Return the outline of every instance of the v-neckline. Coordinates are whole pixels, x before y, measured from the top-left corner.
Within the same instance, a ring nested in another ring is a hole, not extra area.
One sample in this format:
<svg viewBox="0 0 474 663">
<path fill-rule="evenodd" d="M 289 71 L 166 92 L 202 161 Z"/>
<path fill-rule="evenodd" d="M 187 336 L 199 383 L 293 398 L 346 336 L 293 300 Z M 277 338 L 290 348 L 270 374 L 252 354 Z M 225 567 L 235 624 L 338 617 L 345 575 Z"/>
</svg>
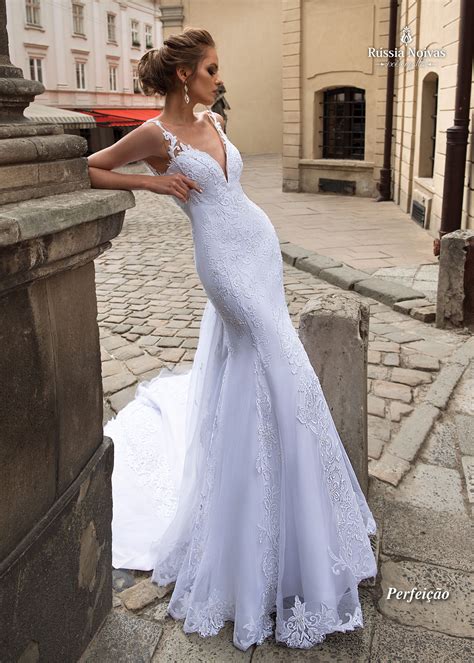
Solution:
<svg viewBox="0 0 474 663">
<path fill-rule="evenodd" d="M 222 137 L 216 123 L 217 122 L 209 109 L 203 112 L 205 112 L 210 118 L 224 151 L 225 161 L 225 169 L 223 169 L 217 159 L 208 152 L 204 150 L 195 147 L 180 140 L 177 135 L 172 132 L 164 126 L 158 117 L 156 121 L 162 126 L 165 131 L 173 137 L 181 149 L 182 147 L 196 151 L 206 155 L 217 165 L 227 184 L 229 184 L 228 161 L 227 145 L 225 139 L 225 135 Z M 179 153 L 175 156 L 173 152 L 173 158 L 178 158 Z"/>
</svg>

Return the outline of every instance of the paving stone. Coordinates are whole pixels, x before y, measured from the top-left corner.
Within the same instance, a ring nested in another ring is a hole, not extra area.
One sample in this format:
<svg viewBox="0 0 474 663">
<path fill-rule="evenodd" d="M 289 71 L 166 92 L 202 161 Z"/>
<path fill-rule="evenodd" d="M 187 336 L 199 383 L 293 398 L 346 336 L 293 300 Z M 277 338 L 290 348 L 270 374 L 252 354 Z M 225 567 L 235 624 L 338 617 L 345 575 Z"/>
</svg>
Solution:
<svg viewBox="0 0 474 663">
<path fill-rule="evenodd" d="M 384 446 L 385 442 L 375 435 L 374 435 L 369 432 L 368 437 L 368 455 L 370 458 L 377 459 L 381 456 Z"/>
<path fill-rule="evenodd" d="M 110 376 L 103 379 L 103 390 L 105 395 L 113 394 L 135 383 L 137 381 L 137 377 L 127 372 L 122 372 L 122 373 L 115 375 Z"/>
<path fill-rule="evenodd" d="M 416 386 L 420 384 L 430 383 L 432 380 L 431 374 L 425 371 L 420 371 L 411 369 L 395 367 L 392 371 L 391 376 L 391 381 L 400 383 L 412 386 Z"/>
<path fill-rule="evenodd" d="M 414 343 L 413 345 L 412 342 L 416 342 L 420 339 L 424 339 L 424 335 L 413 332 L 407 331 L 402 331 L 398 330 L 387 334 L 387 338 L 395 342 L 400 344 L 405 343 L 411 343 L 410 347 L 414 347 Z"/>
<path fill-rule="evenodd" d="M 457 432 L 454 423 L 445 416 L 442 421 L 438 420 L 435 424 L 424 445 L 419 456 L 422 461 L 431 464 L 456 469 L 458 464 L 456 447 L 457 445 Z"/>
<path fill-rule="evenodd" d="M 367 403 L 367 409 L 368 413 L 380 417 L 385 417 L 385 401 L 381 398 L 379 398 L 369 393 Z"/>
<path fill-rule="evenodd" d="M 472 627 L 469 622 L 472 615 L 472 597 L 474 590 L 473 576 L 464 572 L 409 560 L 395 561 L 383 561 L 381 567 L 381 582 L 382 596 L 378 602 L 379 610 L 390 619 L 411 626 L 419 626 L 435 631 L 458 637 L 472 637 Z M 393 598 L 386 599 L 390 587 L 403 591 L 410 591 L 414 588 L 433 590 L 440 588 L 449 592 L 449 599 L 432 601 L 413 600 L 409 603 L 405 600 Z"/>
<path fill-rule="evenodd" d="M 390 366 L 395 367 L 399 366 L 400 360 L 399 355 L 395 353 L 386 353 L 383 359 L 383 364 L 387 366 Z"/>
<path fill-rule="evenodd" d="M 426 508 L 431 508 L 436 511 L 461 515 L 465 514 L 462 495 L 462 487 L 460 475 L 456 470 L 418 462 L 415 468 L 411 469 L 396 490 L 388 487 L 388 494 L 395 500 Z"/>
<path fill-rule="evenodd" d="M 390 556 L 409 558 L 419 561 L 469 572 L 474 568 L 474 546 L 472 546 L 472 521 L 470 517 L 461 514 L 443 513 L 433 509 L 415 506 L 408 503 L 387 501 L 385 505 L 384 521 L 388 526 L 384 527 L 382 542 L 382 552 Z"/>
<path fill-rule="evenodd" d="M 168 338 L 164 337 L 148 337 L 153 339 L 154 343 L 163 348 L 175 348 L 180 347 L 183 343 L 183 338 L 175 337 Z"/>
<path fill-rule="evenodd" d="M 381 457 L 370 466 L 370 474 L 384 482 L 397 486 L 403 477 L 410 469 L 410 464 L 405 460 L 393 455 L 385 449 Z"/>
<path fill-rule="evenodd" d="M 377 351 L 371 350 L 369 348 L 368 353 L 368 363 L 371 364 L 379 364 L 381 360 L 381 353 Z"/>
<path fill-rule="evenodd" d="M 115 358 L 121 361 L 126 361 L 135 357 L 143 355 L 143 351 L 136 345 L 129 343 L 113 351 L 113 354 Z"/>
<path fill-rule="evenodd" d="M 355 283 L 367 279 L 367 273 L 350 267 L 346 265 L 343 265 L 338 267 L 333 267 L 324 269 L 319 272 L 318 277 L 336 286 L 347 290 L 351 290 Z"/>
<path fill-rule="evenodd" d="M 374 364 L 368 364 L 367 369 L 367 374 L 368 378 L 383 380 L 387 379 L 389 375 L 389 370 L 387 367 Z"/>
<path fill-rule="evenodd" d="M 420 340 L 411 344 L 411 348 L 412 348 L 424 354 L 441 359 L 445 358 L 453 352 L 455 348 L 452 344 L 440 343 L 435 341 L 425 340 Z"/>
<path fill-rule="evenodd" d="M 414 458 L 424 443 L 433 425 L 440 413 L 436 407 L 426 403 L 421 403 L 409 417 L 404 419 L 398 432 L 390 446 L 391 453 L 411 462 Z"/>
<path fill-rule="evenodd" d="M 112 357 L 101 345 L 100 351 L 101 357 L 101 361 L 104 362 L 109 361 L 113 358 Z"/>
<path fill-rule="evenodd" d="M 455 391 L 452 399 L 451 408 L 456 412 L 468 415 L 474 415 L 474 379 L 470 378 L 467 372 L 461 379 Z"/>
<path fill-rule="evenodd" d="M 375 350 L 383 352 L 399 352 L 400 348 L 400 344 L 390 341 L 383 341 L 378 339 L 369 344 L 369 348 Z"/>
<path fill-rule="evenodd" d="M 132 327 L 131 332 L 134 333 L 144 336 L 151 334 L 153 331 L 153 327 L 152 327 L 148 325 L 137 325 Z"/>
<path fill-rule="evenodd" d="M 117 334 L 122 334 L 126 333 L 131 330 L 132 325 L 130 324 L 119 324 L 113 327 L 112 326 L 112 331 Z"/>
<path fill-rule="evenodd" d="M 338 267 L 342 266 L 342 262 L 328 256 L 321 255 L 316 253 L 311 253 L 308 257 L 304 258 L 297 257 L 295 264 L 296 267 L 301 270 L 317 276 L 321 270 L 333 267 Z"/>
<path fill-rule="evenodd" d="M 108 377 L 120 373 L 123 369 L 122 365 L 119 361 L 113 360 L 102 363 L 101 367 L 102 373 L 102 378 Z"/>
<path fill-rule="evenodd" d="M 403 357 L 402 362 L 405 367 L 415 369 L 430 371 L 435 371 L 439 370 L 440 363 L 438 359 L 430 356 L 417 353 L 412 354 L 406 354 L 401 356 Z"/>
<path fill-rule="evenodd" d="M 137 385 L 135 384 L 111 395 L 108 399 L 113 410 L 117 413 L 121 410 L 130 402 L 134 399 L 136 391 Z"/>
<path fill-rule="evenodd" d="M 158 599 L 164 596 L 163 592 L 164 588 L 160 588 L 148 579 L 145 579 L 128 588 L 121 592 L 121 598 L 122 602 L 128 610 L 139 610 L 152 603 Z"/>
<path fill-rule="evenodd" d="M 136 580 L 134 575 L 125 569 L 112 569 L 112 586 L 114 591 L 119 593 L 126 589 L 131 587 L 136 584 Z"/>
<path fill-rule="evenodd" d="M 430 306 L 415 307 L 411 310 L 410 315 L 415 319 L 427 323 L 434 322 L 436 318 L 436 305 L 428 305 Z"/>
<path fill-rule="evenodd" d="M 386 398 L 400 400 L 406 403 L 410 403 L 412 400 L 412 393 L 410 387 L 401 384 L 383 380 L 374 380 L 373 385 L 373 391 L 375 395 L 382 398 Z"/>
<path fill-rule="evenodd" d="M 435 380 L 432 384 L 425 396 L 426 401 L 439 408 L 444 409 L 446 406 L 454 389 L 462 375 L 464 371 L 464 366 L 459 364 L 448 364 L 443 367 Z M 471 395 L 474 401 L 474 391 Z"/>
<path fill-rule="evenodd" d="M 384 441 L 388 441 L 390 438 L 391 430 L 391 426 L 390 421 L 391 420 L 369 415 L 368 418 L 368 432 L 379 438 Z"/>
<path fill-rule="evenodd" d="M 119 336 L 110 336 L 101 340 L 101 345 L 109 352 L 118 348 L 124 345 L 124 340 Z"/>
<path fill-rule="evenodd" d="M 461 454 L 474 456 L 474 419 L 472 416 L 461 414 L 453 414 L 453 421 L 457 436 L 457 440 L 461 453 Z"/>
<path fill-rule="evenodd" d="M 354 289 L 364 296 L 371 297 L 388 305 L 392 305 L 394 302 L 412 299 L 418 299 L 423 298 L 423 293 L 394 282 L 387 281 L 376 277 L 372 277 L 355 283 Z"/>
<path fill-rule="evenodd" d="M 163 632 L 162 626 L 157 622 L 147 620 L 125 613 L 112 612 L 107 617 L 102 627 L 81 658 L 81 663 L 149 663 L 152 659 Z"/>
<path fill-rule="evenodd" d="M 147 372 L 161 367 L 162 363 L 158 360 L 146 354 L 131 359 L 126 361 L 127 368 L 136 375 L 141 375 Z"/>
<path fill-rule="evenodd" d="M 375 624 L 371 655 L 371 660 L 375 663 L 411 663 L 415 662 L 420 663 L 462 663 L 474 659 L 474 640 L 465 638 L 453 637 L 431 630 L 409 626 L 392 621 L 379 616 Z"/>
<path fill-rule="evenodd" d="M 178 362 L 183 356 L 185 352 L 182 348 L 171 348 L 162 351 L 159 356 L 162 361 L 169 362 Z"/>
<path fill-rule="evenodd" d="M 405 416 L 413 411 L 413 406 L 403 403 L 399 401 L 392 401 L 389 406 L 390 414 L 390 419 L 397 422 L 400 421 L 403 416 Z"/>
</svg>

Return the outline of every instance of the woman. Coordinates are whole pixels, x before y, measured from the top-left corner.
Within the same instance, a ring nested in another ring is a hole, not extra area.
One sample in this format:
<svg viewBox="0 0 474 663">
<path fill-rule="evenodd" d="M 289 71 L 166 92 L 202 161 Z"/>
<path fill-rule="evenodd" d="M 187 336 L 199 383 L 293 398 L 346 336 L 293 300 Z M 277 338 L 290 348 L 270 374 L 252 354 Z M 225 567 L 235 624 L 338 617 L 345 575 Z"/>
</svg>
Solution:
<svg viewBox="0 0 474 663">
<path fill-rule="evenodd" d="M 357 583 L 377 573 L 368 535 L 375 532 L 375 523 L 336 430 L 318 380 L 291 321 L 285 300 L 279 240 L 267 215 L 245 196 L 239 181 L 243 163 L 237 149 L 223 133 L 221 117 L 209 111 L 194 115 L 194 104 L 212 105 L 220 81 L 215 44 L 206 30 L 189 29 L 165 40 L 163 48 L 147 52 L 140 61 L 139 73 L 145 92 L 167 95 L 160 119 L 152 120 L 89 159 L 93 187 L 140 189 L 173 195 L 192 223 L 196 268 L 208 297 L 192 370 L 185 375 L 159 376 L 139 389 L 136 397 L 105 430 L 115 440 L 113 545 L 114 567 L 153 569 L 152 580 L 160 585 L 176 582 L 167 611 L 174 619 L 184 619 L 184 631 L 214 636 L 228 619 L 234 621 L 234 645 L 243 650 L 272 636 L 276 614 L 275 639 L 291 647 L 308 648 L 322 641 L 329 632 L 348 631 L 363 625 Z M 117 174 L 112 169 L 135 160 L 145 160 L 154 176 Z"/>
</svg>

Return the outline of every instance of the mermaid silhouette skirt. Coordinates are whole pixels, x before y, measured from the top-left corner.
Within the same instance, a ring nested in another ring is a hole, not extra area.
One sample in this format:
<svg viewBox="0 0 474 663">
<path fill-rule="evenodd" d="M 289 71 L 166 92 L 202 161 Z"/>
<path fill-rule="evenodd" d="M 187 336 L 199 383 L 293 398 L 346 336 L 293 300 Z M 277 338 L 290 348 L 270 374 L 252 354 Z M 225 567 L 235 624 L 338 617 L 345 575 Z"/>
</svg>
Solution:
<svg viewBox="0 0 474 663">
<path fill-rule="evenodd" d="M 237 149 L 223 136 L 227 146 L 228 181 L 217 163 L 191 147 L 175 156 L 170 166 L 200 182 L 204 194 L 192 193 L 189 204 L 180 204 L 192 223 L 196 267 L 207 296 L 193 368 L 181 374 L 161 374 L 150 382 L 140 385 L 135 398 L 104 428 L 115 444 L 115 463 L 112 479 L 113 501 L 113 566 L 153 571 L 152 580 L 160 586 L 175 582 L 167 613 L 182 621 L 185 633 L 196 632 L 205 637 L 217 634 L 228 619 L 234 623 L 233 642 L 241 651 L 272 636 L 289 647 L 309 648 L 321 642 L 328 633 L 349 631 L 364 626 L 357 586 L 362 579 L 376 576 L 377 567 L 368 536 L 377 528 L 333 421 L 319 381 L 291 321 L 285 301 L 280 245 L 268 216 L 245 195 L 240 185 L 241 161 Z"/>
</svg>

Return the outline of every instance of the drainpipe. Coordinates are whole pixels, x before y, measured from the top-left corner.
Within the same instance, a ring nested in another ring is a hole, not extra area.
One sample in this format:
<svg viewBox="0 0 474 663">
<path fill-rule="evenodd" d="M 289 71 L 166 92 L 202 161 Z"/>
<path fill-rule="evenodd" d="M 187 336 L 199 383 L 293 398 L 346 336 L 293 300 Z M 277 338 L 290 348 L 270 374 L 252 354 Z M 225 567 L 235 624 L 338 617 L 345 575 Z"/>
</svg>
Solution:
<svg viewBox="0 0 474 663">
<path fill-rule="evenodd" d="M 386 95 L 386 112 L 385 123 L 384 146 L 384 155 L 383 166 L 380 172 L 380 181 L 378 185 L 379 195 L 375 202 L 379 202 L 391 200 L 391 146 L 392 142 L 393 110 L 395 70 L 395 56 L 391 56 L 388 60 L 387 82 Z M 396 47 L 397 23 L 397 16 L 398 4 L 397 0 L 390 0 L 389 34 L 388 49 L 394 52 Z"/>
<path fill-rule="evenodd" d="M 474 17 L 474 3 L 470 0 L 461 0 L 457 77 L 455 103 L 454 125 L 447 129 L 446 153 L 441 221 L 439 236 L 433 243 L 433 252 L 436 256 L 440 254 L 441 236 L 461 228 L 466 158 L 469 129 L 473 47 Z"/>
</svg>

